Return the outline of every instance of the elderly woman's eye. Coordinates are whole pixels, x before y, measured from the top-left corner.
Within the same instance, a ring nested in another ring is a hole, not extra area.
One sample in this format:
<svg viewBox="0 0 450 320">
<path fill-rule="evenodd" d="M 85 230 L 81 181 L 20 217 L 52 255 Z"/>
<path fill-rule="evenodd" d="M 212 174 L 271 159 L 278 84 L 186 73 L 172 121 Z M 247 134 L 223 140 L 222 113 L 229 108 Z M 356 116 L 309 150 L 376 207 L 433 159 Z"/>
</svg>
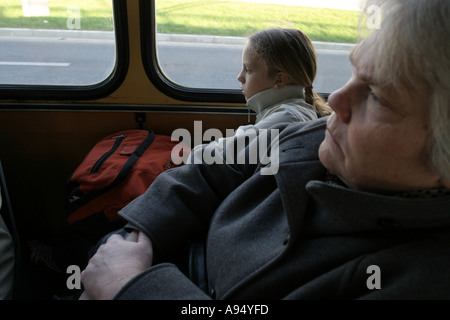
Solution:
<svg viewBox="0 0 450 320">
<path fill-rule="evenodd" d="M 370 98 L 376 103 L 380 105 L 385 105 L 384 101 L 380 98 L 372 91 L 369 94 Z"/>
</svg>

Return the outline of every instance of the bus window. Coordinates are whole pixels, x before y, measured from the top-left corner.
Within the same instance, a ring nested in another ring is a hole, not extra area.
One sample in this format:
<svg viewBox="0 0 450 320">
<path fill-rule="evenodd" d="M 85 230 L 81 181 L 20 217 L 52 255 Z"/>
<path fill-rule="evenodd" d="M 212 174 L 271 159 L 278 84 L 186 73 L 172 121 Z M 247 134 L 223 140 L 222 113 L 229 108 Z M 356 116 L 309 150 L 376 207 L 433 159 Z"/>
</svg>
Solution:
<svg viewBox="0 0 450 320">
<path fill-rule="evenodd" d="M 197 93 L 209 92 L 207 90 L 227 90 L 229 94 L 234 89 L 240 89 L 240 84 L 236 78 L 241 68 L 241 55 L 248 36 L 259 30 L 276 27 L 289 28 L 297 28 L 309 35 L 314 44 L 318 58 L 318 72 L 313 86 L 317 92 L 328 93 L 340 88 L 352 74 L 348 56 L 357 40 L 357 27 L 360 11 L 357 0 L 335 1 L 290 1 L 286 0 L 282 1 L 231 1 L 211 0 L 207 1 L 155 0 L 156 23 L 153 38 L 156 42 L 157 66 L 161 72 L 157 75 L 165 78 L 165 83 L 173 87 L 178 87 L 179 91 L 197 89 Z M 151 41 L 153 35 L 148 35 L 145 41 Z M 143 10 L 149 14 L 152 10 Z"/>
<path fill-rule="evenodd" d="M 0 12 L 0 86 L 5 89 L 10 85 L 26 87 L 33 86 L 52 86 L 57 90 L 65 87 L 71 89 L 84 89 L 88 86 L 98 85 L 110 77 L 116 68 L 117 62 L 117 48 L 112 0 L 71 1 L 61 0 L 3 0 Z"/>
</svg>

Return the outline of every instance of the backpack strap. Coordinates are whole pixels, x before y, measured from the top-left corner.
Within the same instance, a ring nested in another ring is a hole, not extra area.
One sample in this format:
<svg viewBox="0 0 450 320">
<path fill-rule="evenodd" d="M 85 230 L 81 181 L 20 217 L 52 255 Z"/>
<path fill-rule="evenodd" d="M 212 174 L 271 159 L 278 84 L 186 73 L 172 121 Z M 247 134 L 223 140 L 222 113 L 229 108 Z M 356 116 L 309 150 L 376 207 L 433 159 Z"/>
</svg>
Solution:
<svg viewBox="0 0 450 320">
<path fill-rule="evenodd" d="M 153 131 L 149 130 L 149 132 L 146 138 L 131 155 L 120 171 L 115 179 L 107 186 L 99 191 L 100 194 L 105 192 L 113 188 L 125 179 L 129 172 L 135 164 L 144 153 L 148 149 L 155 139 L 155 135 Z"/>
<path fill-rule="evenodd" d="M 75 196 L 67 197 L 65 201 L 65 207 L 69 209 L 69 204 L 73 204 L 72 202 L 77 203 L 70 210 L 69 214 L 77 210 L 94 199 L 102 194 L 107 192 L 112 189 L 118 185 L 126 178 L 128 174 L 135 164 L 144 153 L 148 149 L 155 139 L 155 133 L 151 130 L 147 130 L 148 132 L 147 136 L 130 156 L 119 172 L 114 180 L 108 185 L 103 188 L 89 193 L 82 198 Z"/>
</svg>

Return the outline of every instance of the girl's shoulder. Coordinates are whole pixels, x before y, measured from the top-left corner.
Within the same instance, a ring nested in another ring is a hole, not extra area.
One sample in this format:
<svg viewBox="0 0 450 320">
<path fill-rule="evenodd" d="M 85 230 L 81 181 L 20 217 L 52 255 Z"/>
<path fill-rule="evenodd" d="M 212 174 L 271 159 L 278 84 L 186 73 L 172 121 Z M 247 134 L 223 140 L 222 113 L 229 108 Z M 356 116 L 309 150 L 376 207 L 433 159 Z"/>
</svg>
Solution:
<svg viewBox="0 0 450 320">
<path fill-rule="evenodd" d="M 307 103 L 302 99 L 290 99 L 283 102 L 279 104 L 265 110 L 264 118 L 271 117 L 278 113 L 279 117 L 283 113 L 288 119 L 292 119 L 295 121 L 302 121 L 313 120 L 318 118 L 316 113 L 311 105 Z"/>
</svg>

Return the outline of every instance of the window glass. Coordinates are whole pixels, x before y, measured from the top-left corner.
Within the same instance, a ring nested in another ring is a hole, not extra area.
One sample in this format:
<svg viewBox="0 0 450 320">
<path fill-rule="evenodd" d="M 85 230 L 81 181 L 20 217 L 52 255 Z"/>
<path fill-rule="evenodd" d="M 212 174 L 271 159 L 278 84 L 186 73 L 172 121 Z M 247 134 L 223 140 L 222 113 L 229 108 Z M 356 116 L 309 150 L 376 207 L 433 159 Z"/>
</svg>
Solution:
<svg viewBox="0 0 450 320">
<path fill-rule="evenodd" d="M 317 92 L 328 93 L 342 86 L 351 77 L 351 69 L 348 57 L 350 52 L 357 40 L 357 26 L 360 13 L 359 0 L 280 0 L 241 1 L 201 0 L 186 1 L 180 0 L 155 0 L 158 61 L 161 71 L 172 82 L 182 87 L 220 89 L 240 89 L 240 84 L 236 78 L 240 71 L 242 51 L 248 36 L 259 30 L 277 27 L 300 29 L 310 37 L 314 44 L 318 58 L 318 72 L 313 86 Z"/>
<path fill-rule="evenodd" d="M 2 6 L 0 10 L 0 84 L 29 85 L 81 86 L 97 84 L 106 79 L 112 72 L 115 66 L 116 58 L 116 49 L 114 31 L 112 0 L 2 0 Z"/>
</svg>

